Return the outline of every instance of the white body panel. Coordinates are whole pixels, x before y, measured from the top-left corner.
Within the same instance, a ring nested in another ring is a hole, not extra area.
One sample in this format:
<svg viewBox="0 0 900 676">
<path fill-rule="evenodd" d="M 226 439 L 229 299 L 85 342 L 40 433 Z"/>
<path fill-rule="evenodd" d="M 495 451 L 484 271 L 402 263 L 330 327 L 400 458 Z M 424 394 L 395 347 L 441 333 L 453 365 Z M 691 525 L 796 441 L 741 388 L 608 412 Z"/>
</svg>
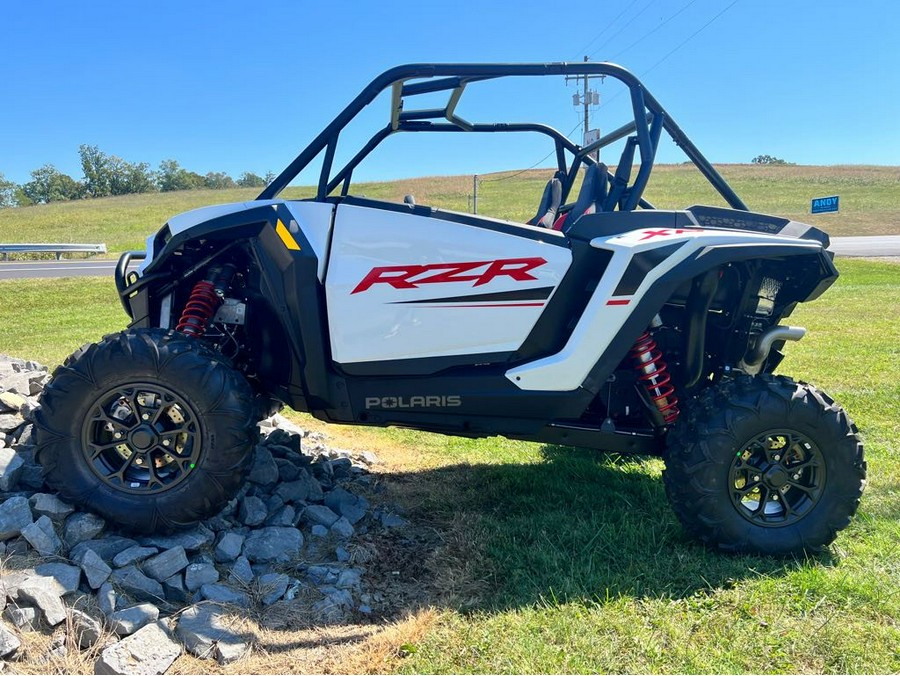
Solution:
<svg viewBox="0 0 900 676">
<path fill-rule="evenodd" d="M 285 204 L 293 216 L 295 220 L 285 224 L 289 232 L 294 233 L 298 226 L 312 247 L 318 259 L 317 274 L 319 280 L 324 281 L 325 272 L 330 243 L 332 222 L 335 206 L 329 203 L 287 201 Z"/>
<path fill-rule="evenodd" d="M 324 278 L 334 208 L 333 204 L 324 203 L 275 200 L 260 200 L 256 201 L 231 203 L 198 208 L 172 217 L 167 223 L 170 232 L 173 236 L 219 217 L 264 206 L 274 206 L 285 204 L 295 219 L 285 225 L 289 232 L 296 233 L 301 229 L 318 257 L 318 277 L 321 282 Z M 155 257 L 154 245 L 155 232 L 146 239 L 147 256 L 138 269 L 140 275 Z"/>
<path fill-rule="evenodd" d="M 577 389 L 584 381 L 600 356 L 614 339 L 635 307 L 636 303 L 654 282 L 694 253 L 711 246 L 780 245 L 789 244 L 794 247 L 809 248 L 812 253 L 821 249 L 820 243 L 773 235 L 716 230 L 656 228 L 638 230 L 611 237 L 597 237 L 590 242 L 592 246 L 613 251 L 612 259 L 586 309 L 563 349 L 558 353 L 509 370 L 506 376 L 522 390 L 569 391 Z M 634 254 L 679 242 L 686 241 L 684 245 L 650 271 L 632 296 L 611 298 Z"/>
<path fill-rule="evenodd" d="M 549 297 L 571 264 L 571 254 L 567 248 L 459 223 L 404 213 L 342 204 L 337 208 L 326 285 L 332 355 L 341 364 L 510 351 L 520 347 L 542 312 L 548 298 L 517 302 L 513 299 L 484 299 L 484 295 L 511 292 L 534 293 L 536 289 L 545 289 Z M 543 261 L 523 266 L 520 275 L 489 275 L 493 262 L 516 270 L 516 260 Z M 407 274 L 418 266 L 430 266 L 420 273 Z M 374 272 L 383 268 L 394 268 L 396 272 Z M 448 281 L 424 281 L 447 276 Z M 404 281 L 391 282 L 396 275 Z"/>
</svg>

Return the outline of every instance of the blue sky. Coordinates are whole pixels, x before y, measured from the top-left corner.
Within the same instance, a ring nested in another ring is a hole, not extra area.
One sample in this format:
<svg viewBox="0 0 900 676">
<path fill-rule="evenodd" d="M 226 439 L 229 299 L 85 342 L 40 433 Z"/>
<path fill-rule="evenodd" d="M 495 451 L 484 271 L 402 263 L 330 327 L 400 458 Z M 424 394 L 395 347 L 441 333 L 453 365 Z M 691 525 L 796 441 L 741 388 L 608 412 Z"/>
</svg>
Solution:
<svg viewBox="0 0 900 676">
<path fill-rule="evenodd" d="M 159 162 L 172 157 L 193 171 L 278 172 L 374 76 L 395 64 L 422 61 L 543 61 L 614 60 L 635 72 L 713 162 L 746 162 L 762 152 L 804 164 L 900 164 L 900 63 L 900 2 L 885 0 L 613 0 L 559 4 L 545 0 L 432 2 L 425 0 L 332 3 L 199 1 L 7 2 L 0 13 L 0 55 L 5 68 L 0 84 L 0 172 L 13 181 L 28 181 L 30 171 L 47 162 L 80 179 L 77 147 L 84 142 L 131 161 Z M 531 166 L 550 150 L 543 138 L 463 138 L 457 134 L 426 140 L 420 134 L 392 140 L 359 170 L 355 178 L 386 179 L 418 175 L 482 173 Z M 580 139 L 579 110 L 571 105 L 575 88 L 554 77 L 491 89 L 489 83 L 468 91 L 460 112 L 479 121 L 544 121 Z M 624 122 L 626 101 L 609 82 L 599 87 L 604 105 L 591 112 L 600 129 L 609 130 Z M 379 99 L 341 141 L 347 154 L 387 120 L 387 103 Z M 671 142 L 660 147 L 660 161 L 680 161 L 684 158 Z"/>
</svg>

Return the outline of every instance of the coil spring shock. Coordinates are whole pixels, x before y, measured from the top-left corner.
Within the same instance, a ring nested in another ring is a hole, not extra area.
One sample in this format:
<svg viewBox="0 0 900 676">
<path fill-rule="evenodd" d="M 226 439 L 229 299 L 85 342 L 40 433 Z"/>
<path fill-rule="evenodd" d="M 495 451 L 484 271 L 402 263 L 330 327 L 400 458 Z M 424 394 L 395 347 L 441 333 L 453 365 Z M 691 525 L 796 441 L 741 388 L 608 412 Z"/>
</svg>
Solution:
<svg viewBox="0 0 900 676">
<path fill-rule="evenodd" d="M 635 342 L 630 353 L 635 362 L 634 366 L 639 375 L 638 379 L 663 417 L 665 424 L 670 425 L 676 421 L 680 413 L 677 406 L 678 401 L 668 368 L 661 351 L 648 330 L 643 333 Z"/>
<path fill-rule="evenodd" d="M 190 336 L 198 338 L 203 336 L 209 323 L 222 301 L 218 294 L 214 282 L 203 280 L 196 283 L 187 302 L 175 330 Z"/>
</svg>

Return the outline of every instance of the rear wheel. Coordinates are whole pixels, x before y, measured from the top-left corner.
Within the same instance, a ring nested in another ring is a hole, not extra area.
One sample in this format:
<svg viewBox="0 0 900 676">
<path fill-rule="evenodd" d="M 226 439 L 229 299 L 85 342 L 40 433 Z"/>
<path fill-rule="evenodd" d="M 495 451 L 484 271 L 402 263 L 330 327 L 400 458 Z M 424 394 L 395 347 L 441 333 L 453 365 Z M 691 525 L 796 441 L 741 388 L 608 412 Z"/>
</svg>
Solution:
<svg viewBox="0 0 900 676">
<path fill-rule="evenodd" d="M 129 530 L 141 532 L 167 531 L 187 527 L 218 512 L 239 490 L 256 437 L 255 397 L 247 381 L 211 350 L 196 340 L 177 333 L 153 329 L 127 331 L 109 336 L 76 352 L 56 371 L 42 394 L 41 407 L 36 414 L 37 458 L 44 469 L 46 481 L 66 499 L 98 513 Z"/>
<path fill-rule="evenodd" d="M 865 482 L 866 466 L 856 428 L 843 409 L 817 388 L 785 378 L 763 375 L 724 382 L 708 390 L 698 397 L 670 434 L 666 456 L 665 487 L 674 510 L 688 532 L 705 543 L 725 550 L 769 554 L 787 554 L 819 550 L 832 542 L 856 512 Z"/>
</svg>

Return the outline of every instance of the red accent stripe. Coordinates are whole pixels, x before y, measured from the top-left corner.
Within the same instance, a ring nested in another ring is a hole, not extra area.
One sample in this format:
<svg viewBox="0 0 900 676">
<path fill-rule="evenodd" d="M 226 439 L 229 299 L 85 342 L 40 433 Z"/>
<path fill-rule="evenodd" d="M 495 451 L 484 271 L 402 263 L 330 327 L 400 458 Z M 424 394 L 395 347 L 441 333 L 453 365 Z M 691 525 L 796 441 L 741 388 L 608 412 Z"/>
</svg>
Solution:
<svg viewBox="0 0 900 676">
<path fill-rule="evenodd" d="M 609 305 L 626 305 L 630 303 L 630 299 L 611 299 L 613 300 L 608 300 L 606 304 Z"/>
</svg>

